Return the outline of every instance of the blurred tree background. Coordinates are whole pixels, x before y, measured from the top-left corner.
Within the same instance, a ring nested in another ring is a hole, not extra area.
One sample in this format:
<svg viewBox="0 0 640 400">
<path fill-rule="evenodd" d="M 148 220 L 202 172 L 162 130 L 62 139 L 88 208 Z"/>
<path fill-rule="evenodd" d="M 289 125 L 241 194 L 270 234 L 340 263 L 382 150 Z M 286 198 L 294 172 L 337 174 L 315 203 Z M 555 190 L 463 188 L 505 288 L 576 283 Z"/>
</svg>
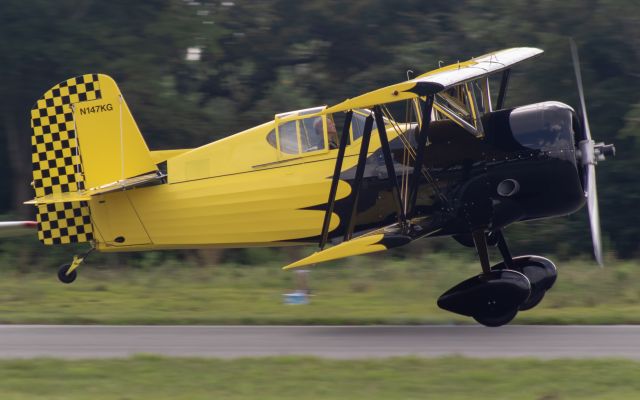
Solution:
<svg viewBox="0 0 640 400">
<path fill-rule="evenodd" d="M 602 224 L 607 246 L 618 258 L 640 257 L 640 184 L 635 177 L 640 165 L 636 152 L 640 147 L 640 71 L 640 5 L 634 0 L 542 0 L 535 2 L 520 0 L 451 0 L 446 2 L 359 0 L 344 2 L 332 0 L 191 1 L 179 0 L 112 1 L 74 0 L 3 0 L 0 6 L 0 150 L 5 172 L 0 183 L 0 213 L 8 217 L 30 217 L 33 209 L 20 204 L 32 197 L 31 182 L 29 111 L 36 98 L 59 81 L 90 71 L 112 75 L 121 87 L 151 149 L 185 148 L 201 145 L 271 119 L 275 113 L 322 104 L 331 104 L 404 78 L 407 68 L 419 72 L 436 68 L 439 61 L 451 63 L 505 47 L 538 46 L 547 52 L 541 58 L 516 68 L 506 106 L 554 99 L 578 106 L 568 41 L 572 36 L 579 44 L 591 127 L 596 140 L 616 143 L 619 156 L 598 168 Z M 565 258 L 589 252 L 591 244 L 585 212 L 565 218 L 535 222 L 508 229 L 515 247 L 528 252 L 552 253 Z M 409 248 L 413 252 L 449 249 L 449 244 L 422 242 Z M 35 253 L 40 245 L 21 243 Z M 249 253 L 232 257 L 254 257 Z"/>
</svg>

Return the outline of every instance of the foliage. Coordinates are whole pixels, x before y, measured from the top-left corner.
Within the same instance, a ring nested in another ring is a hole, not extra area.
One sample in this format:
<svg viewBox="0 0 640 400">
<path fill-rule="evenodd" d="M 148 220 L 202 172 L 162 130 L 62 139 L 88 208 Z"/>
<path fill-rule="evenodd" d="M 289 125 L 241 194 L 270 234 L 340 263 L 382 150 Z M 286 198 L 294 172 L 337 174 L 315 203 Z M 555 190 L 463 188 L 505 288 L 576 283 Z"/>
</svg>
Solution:
<svg viewBox="0 0 640 400">
<path fill-rule="evenodd" d="M 19 204 L 31 197 L 28 112 L 35 99 L 53 84 L 74 75 L 94 71 L 112 74 L 121 86 L 150 146 L 155 149 L 180 148 L 202 145 L 272 118 L 275 113 L 320 104 L 332 103 L 405 78 L 405 70 L 424 71 L 436 67 L 439 61 L 452 62 L 500 48 L 524 45 L 545 48 L 545 56 L 516 70 L 508 100 L 508 106 L 550 99 L 578 104 L 570 61 L 567 38 L 573 35 L 580 47 L 591 124 L 596 139 L 618 143 L 619 158 L 598 167 L 604 233 L 620 258 L 640 255 L 640 212 L 620 212 L 637 208 L 639 183 L 636 179 L 640 98 L 637 87 L 640 52 L 640 10 L 635 3 L 621 0 L 514 1 L 500 0 L 459 0 L 435 3 L 413 0 L 398 3 L 364 0 L 346 2 L 277 0 L 221 2 L 170 0 L 88 2 L 76 0 L 32 1 L 5 0 L 0 6 L 0 94 L 0 154 L 5 163 L 5 179 L 0 182 L 0 211 L 29 215 L 33 210 Z M 586 220 L 583 215 L 516 228 L 515 239 L 532 243 L 533 248 L 568 256 L 590 248 Z M 187 47 L 201 47 L 201 61 L 185 60 Z"/>
</svg>

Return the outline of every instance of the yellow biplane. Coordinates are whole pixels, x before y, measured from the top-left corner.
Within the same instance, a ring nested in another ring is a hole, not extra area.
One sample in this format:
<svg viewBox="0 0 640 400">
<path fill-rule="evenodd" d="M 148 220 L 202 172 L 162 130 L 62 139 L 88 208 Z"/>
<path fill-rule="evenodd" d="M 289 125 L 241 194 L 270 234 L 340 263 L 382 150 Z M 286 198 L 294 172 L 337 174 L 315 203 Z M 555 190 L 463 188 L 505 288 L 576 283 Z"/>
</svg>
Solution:
<svg viewBox="0 0 640 400">
<path fill-rule="evenodd" d="M 115 81 L 107 75 L 89 74 L 69 79 L 49 89 L 31 110 L 34 200 L 27 202 L 37 207 L 38 238 L 46 245 L 88 242 L 92 251 L 113 252 L 210 247 L 281 246 L 319 244 L 321 250 L 284 268 L 291 268 L 394 248 L 423 237 L 449 235 L 463 244 L 476 247 L 484 272 L 447 291 L 437 302 L 442 308 L 473 317 L 484 325 L 497 326 L 509 322 L 518 311 L 534 307 L 557 278 L 552 261 L 537 256 L 511 257 L 501 230 L 513 222 L 568 214 L 577 210 L 589 199 L 597 258 L 601 257 L 595 186 L 594 165 L 614 150 L 611 145 L 597 144 L 591 139 L 583 104 L 581 116 L 564 103 L 548 102 L 509 108 L 503 107 L 512 66 L 543 52 L 534 48 L 511 48 L 450 65 L 336 104 L 278 114 L 271 121 L 198 148 L 160 151 L 149 150 Z M 86 254 L 61 267 L 58 275 L 61 282 L 72 283 Z M 499 246 L 505 261 L 490 266 L 487 245 Z M 389 105 L 405 101 L 407 118 L 395 119 Z M 491 89 L 499 82 L 495 100 Z"/>
</svg>

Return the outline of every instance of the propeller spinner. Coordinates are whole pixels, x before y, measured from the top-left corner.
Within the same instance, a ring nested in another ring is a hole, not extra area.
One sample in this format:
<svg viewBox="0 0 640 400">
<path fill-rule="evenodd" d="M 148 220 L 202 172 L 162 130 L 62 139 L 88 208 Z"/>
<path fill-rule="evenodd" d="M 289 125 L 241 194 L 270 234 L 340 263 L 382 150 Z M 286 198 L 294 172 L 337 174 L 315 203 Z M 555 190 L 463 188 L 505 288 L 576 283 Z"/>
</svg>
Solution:
<svg viewBox="0 0 640 400">
<path fill-rule="evenodd" d="M 606 156 L 615 156 L 615 148 L 613 144 L 596 143 L 592 138 L 590 128 L 588 121 L 578 53 L 577 47 L 574 40 L 570 39 L 573 65 L 577 83 L 580 101 L 580 115 L 582 120 L 583 132 L 583 138 L 578 144 L 578 158 L 581 163 L 583 170 L 583 187 L 587 201 L 591 232 L 595 258 L 599 265 L 603 267 L 603 259 L 598 202 L 597 195 L 595 168 L 598 162 L 606 159 Z"/>
</svg>

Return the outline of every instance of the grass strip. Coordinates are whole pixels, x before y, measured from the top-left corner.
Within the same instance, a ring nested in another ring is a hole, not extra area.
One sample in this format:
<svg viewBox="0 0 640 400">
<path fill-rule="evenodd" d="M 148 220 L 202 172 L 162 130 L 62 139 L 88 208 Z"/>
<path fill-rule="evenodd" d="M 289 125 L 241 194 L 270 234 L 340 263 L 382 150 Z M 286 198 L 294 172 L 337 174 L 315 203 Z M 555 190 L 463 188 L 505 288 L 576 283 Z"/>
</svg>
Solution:
<svg viewBox="0 0 640 400">
<path fill-rule="evenodd" d="M 544 400 L 577 399 L 640 399 L 640 363 L 626 360 L 561 360 L 545 361 L 526 359 L 485 360 L 451 357 L 434 359 L 404 358 L 340 361 L 298 357 L 281 357 L 231 360 L 174 358 L 137 356 L 129 359 L 68 361 L 49 359 L 0 361 L 0 391 L 2 400 L 49 399 L 135 400 L 188 399 L 342 399 L 497 399 Z"/>
<path fill-rule="evenodd" d="M 311 304 L 306 306 L 283 305 L 282 294 L 293 290 L 294 280 L 291 272 L 280 271 L 279 264 L 260 266 L 222 265 L 211 267 L 183 267 L 174 261 L 155 267 L 133 268 L 111 268 L 90 264 L 83 266 L 77 281 L 70 285 L 63 285 L 56 280 L 55 271 L 22 273 L 0 268 L 0 323 L 63 324 L 67 323 L 92 324 L 429 324 L 472 323 L 469 319 L 437 309 L 436 300 L 441 293 L 458 282 L 479 272 L 477 262 L 448 256 L 433 256 L 420 260 L 385 260 L 378 263 L 375 258 L 358 257 L 331 265 L 319 266 L 310 272 L 309 278 L 313 292 Z M 634 262 L 615 262 L 603 270 L 587 263 L 574 262 L 561 265 L 556 285 L 536 309 L 519 314 L 514 323 L 560 324 L 640 324 L 640 268 Z"/>
</svg>

